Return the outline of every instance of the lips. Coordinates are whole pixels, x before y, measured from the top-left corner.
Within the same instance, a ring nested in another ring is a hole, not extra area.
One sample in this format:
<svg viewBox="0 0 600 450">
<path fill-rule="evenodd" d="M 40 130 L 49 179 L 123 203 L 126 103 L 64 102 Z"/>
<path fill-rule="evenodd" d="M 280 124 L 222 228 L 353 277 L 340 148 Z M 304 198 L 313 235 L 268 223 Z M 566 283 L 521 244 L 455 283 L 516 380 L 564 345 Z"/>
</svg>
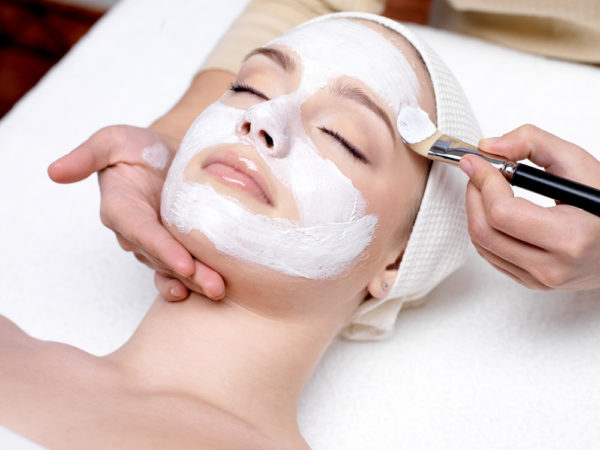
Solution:
<svg viewBox="0 0 600 450">
<path fill-rule="evenodd" d="M 246 157 L 242 157 L 232 150 L 220 150 L 207 157 L 202 166 L 206 172 L 230 186 L 248 194 L 257 200 L 268 205 L 272 205 L 272 200 L 269 188 L 265 180 L 254 162 Z"/>
</svg>

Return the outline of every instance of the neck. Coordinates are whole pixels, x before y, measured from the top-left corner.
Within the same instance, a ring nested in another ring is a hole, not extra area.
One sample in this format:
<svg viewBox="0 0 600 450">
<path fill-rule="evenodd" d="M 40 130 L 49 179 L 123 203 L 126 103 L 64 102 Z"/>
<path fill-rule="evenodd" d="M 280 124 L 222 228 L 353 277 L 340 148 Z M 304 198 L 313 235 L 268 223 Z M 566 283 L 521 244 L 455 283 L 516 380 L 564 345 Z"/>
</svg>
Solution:
<svg viewBox="0 0 600 450">
<path fill-rule="evenodd" d="M 252 312 L 230 299 L 214 302 L 195 294 L 184 302 L 170 303 L 158 298 L 132 337 L 123 347 L 106 357 L 134 378 L 136 385 L 155 390 L 187 394 L 219 408 L 268 433 L 298 432 L 296 411 L 300 394 L 337 330 L 333 318 L 266 317 Z"/>
</svg>

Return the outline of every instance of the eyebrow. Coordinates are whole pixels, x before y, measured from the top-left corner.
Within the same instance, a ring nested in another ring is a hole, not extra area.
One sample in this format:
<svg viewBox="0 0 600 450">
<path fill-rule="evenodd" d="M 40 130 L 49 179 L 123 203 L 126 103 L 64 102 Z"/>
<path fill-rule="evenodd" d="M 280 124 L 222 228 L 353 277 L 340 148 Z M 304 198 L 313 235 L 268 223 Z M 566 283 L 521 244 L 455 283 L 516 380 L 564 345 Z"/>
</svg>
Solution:
<svg viewBox="0 0 600 450">
<path fill-rule="evenodd" d="M 243 61 L 247 60 L 253 56 L 258 55 L 262 55 L 267 57 L 283 68 L 284 71 L 289 72 L 293 72 L 297 70 L 296 64 L 292 57 L 288 54 L 280 50 L 273 48 L 269 48 L 261 47 L 253 50 L 245 57 Z"/>
<path fill-rule="evenodd" d="M 338 80 L 334 85 L 330 87 L 330 91 L 333 95 L 345 97 L 356 102 L 369 109 L 384 121 L 394 140 L 395 140 L 395 135 L 393 126 L 388 114 L 371 99 L 368 94 L 361 89 L 344 83 L 342 81 Z"/>
</svg>

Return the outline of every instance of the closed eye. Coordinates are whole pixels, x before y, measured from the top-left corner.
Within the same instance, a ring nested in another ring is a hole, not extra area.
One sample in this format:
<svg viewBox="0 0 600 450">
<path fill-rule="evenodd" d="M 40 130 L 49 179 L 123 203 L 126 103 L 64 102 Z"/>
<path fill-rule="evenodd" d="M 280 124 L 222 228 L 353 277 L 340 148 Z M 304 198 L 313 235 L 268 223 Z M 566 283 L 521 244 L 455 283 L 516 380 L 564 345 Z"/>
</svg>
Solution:
<svg viewBox="0 0 600 450">
<path fill-rule="evenodd" d="M 246 84 L 242 83 L 235 83 L 235 82 L 230 85 L 230 91 L 237 93 L 248 93 L 256 96 L 265 100 L 271 100 L 265 94 L 258 90 Z"/>
<path fill-rule="evenodd" d="M 340 145 L 346 149 L 352 156 L 363 163 L 368 164 L 369 162 L 367 158 L 353 145 L 337 132 L 329 129 L 321 125 L 318 129 L 329 136 L 333 139 Z"/>
</svg>

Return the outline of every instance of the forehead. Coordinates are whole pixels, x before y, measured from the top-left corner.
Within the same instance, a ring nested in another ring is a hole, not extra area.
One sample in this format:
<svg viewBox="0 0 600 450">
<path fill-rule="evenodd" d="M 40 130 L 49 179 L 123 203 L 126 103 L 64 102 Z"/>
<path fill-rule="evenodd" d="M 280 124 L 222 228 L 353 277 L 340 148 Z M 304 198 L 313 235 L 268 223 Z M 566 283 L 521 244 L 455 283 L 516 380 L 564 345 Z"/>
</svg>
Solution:
<svg viewBox="0 0 600 450">
<path fill-rule="evenodd" d="M 310 94 L 315 92 L 334 79 L 344 76 L 356 78 L 368 86 L 389 105 L 397 115 L 403 105 L 417 105 L 419 83 L 411 65 L 403 53 L 380 33 L 360 23 L 345 19 L 328 19 L 308 23 L 295 28 L 271 42 L 266 46 L 281 46 L 290 49 L 300 57 L 302 75 L 301 88 Z"/>
</svg>

